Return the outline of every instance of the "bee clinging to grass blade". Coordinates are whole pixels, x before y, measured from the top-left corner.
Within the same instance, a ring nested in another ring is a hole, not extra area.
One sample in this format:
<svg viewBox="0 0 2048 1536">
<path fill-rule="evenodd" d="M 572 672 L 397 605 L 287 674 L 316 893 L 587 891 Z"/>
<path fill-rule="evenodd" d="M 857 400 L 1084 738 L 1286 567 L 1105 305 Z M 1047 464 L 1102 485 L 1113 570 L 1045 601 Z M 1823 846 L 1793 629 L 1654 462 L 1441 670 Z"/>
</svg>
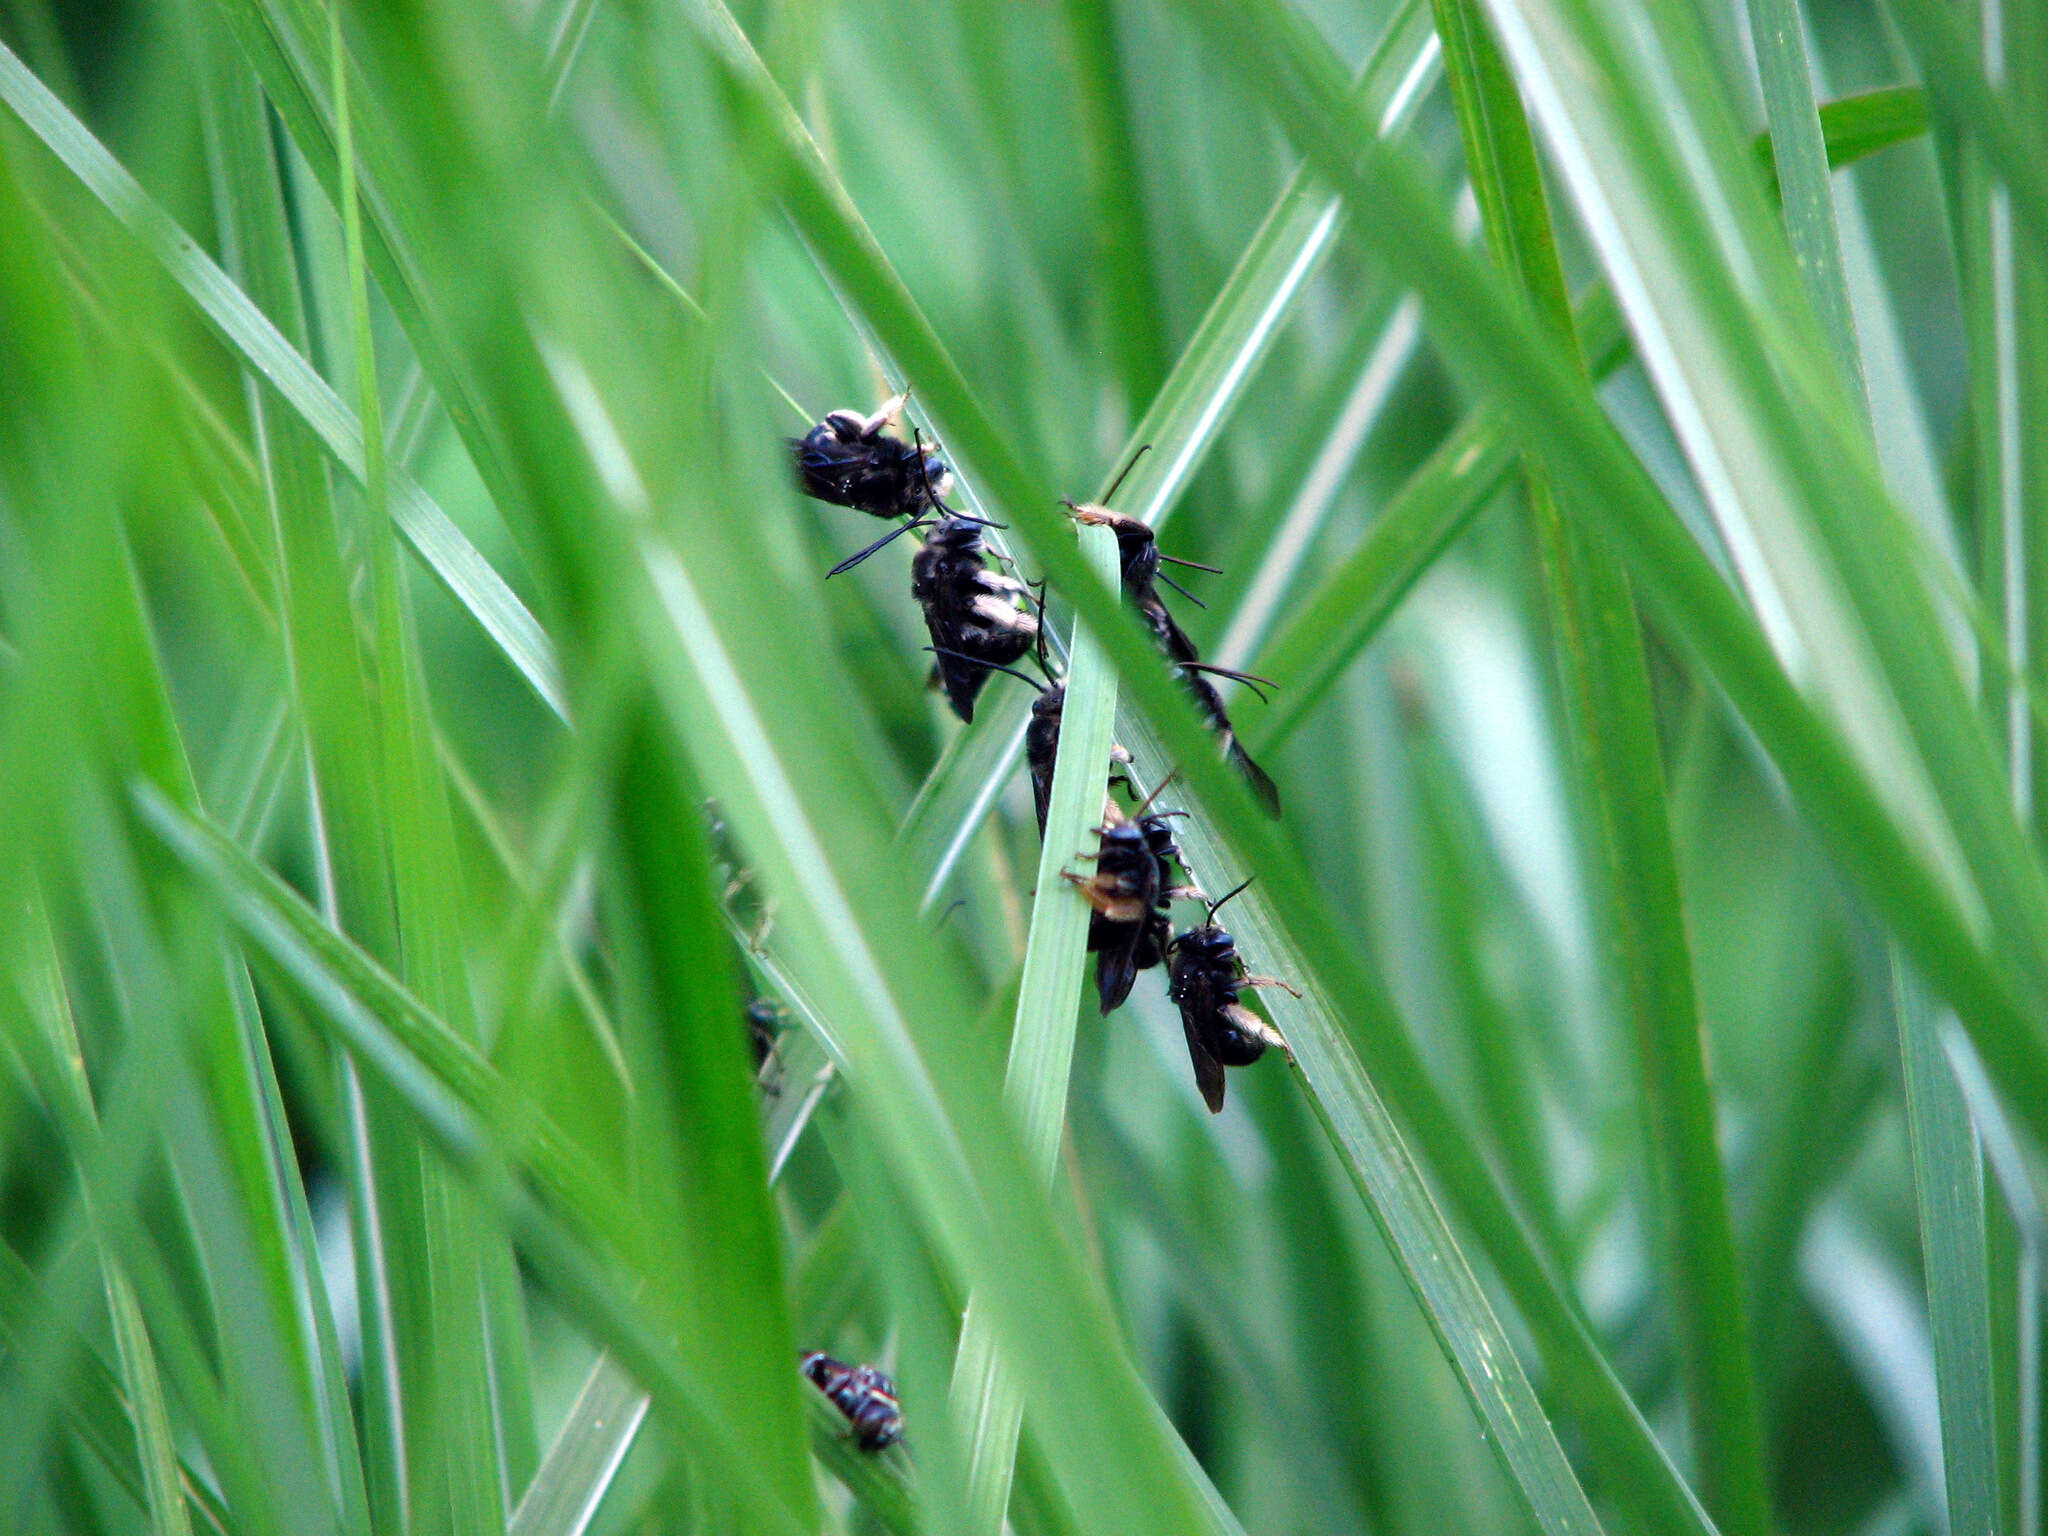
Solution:
<svg viewBox="0 0 2048 1536">
<path fill-rule="evenodd" d="M 1151 526 L 1102 505 L 1065 503 L 1078 523 L 1109 527 L 1117 537 L 1122 583 L 1127 598 L 1143 618 L 1158 647 L 1178 671 L 1204 718 L 1225 742 L 1225 754 L 1242 773 L 1257 800 L 1272 818 L 1281 814 L 1277 786 L 1239 745 L 1220 694 L 1204 674 L 1271 686 L 1268 680 L 1201 662 L 1197 648 L 1171 615 L 1156 587 L 1163 583 L 1201 607 L 1201 603 L 1160 570 L 1162 561 L 1216 573 L 1217 568 L 1160 554 Z M 1135 454 L 1108 492 L 1112 497 L 1138 459 Z"/>
<path fill-rule="evenodd" d="M 847 1417 L 860 1450 L 876 1453 L 903 1438 L 904 1424 L 894 1379 L 873 1366 L 851 1366 L 814 1350 L 801 1356 L 801 1373 Z"/>
<path fill-rule="evenodd" d="M 990 670 L 1022 658 L 1038 640 L 1041 625 L 1023 582 L 988 566 L 979 522 L 948 516 L 932 525 L 912 563 L 912 593 L 920 605 L 933 642 L 935 683 L 942 686 L 955 713 L 965 722 L 973 721 L 975 702 Z"/>
<path fill-rule="evenodd" d="M 1271 1046 L 1288 1048 L 1279 1031 L 1237 1001 L 1245 987 L 1279 987 L 1298 997 L 1300 993 L 1284 980 L 1248 975 L 1232 936 L 1216 922 L 1216 912 L 1250 883 L 1249 879 L 1209 906 L 1205 922 L 1176 936 L 1170 943 L 1169 993 L 1179 1009 L 1199 1091 L 1211 1113 L 1220 1113 L 1225 1101 L 1225 1067 L 1251 1065 Z"/>
<path fill-rule="evenodd" d="M 927 451 L 915 433 L 911 443 L 884 430 L 900 413 L 909 395 L 906 391 L 887 400 L 871 415 L 844 409 L 831 411 L 803 437 L 785 439 L 793 458 L 799 490 L 815 499 L 880 517 L 905 519 L 900 526 L 833 568 L 827 575 L 838 575 L 862 562 L 901 534 L 928 525 L 934 515 L 962 517 L 944 504 L 954 482 L 950 466 L 935 452 Z"/>
<path fill-rule="evenodd" d="M 1164 960 L 1171 941 L 1170 904 L 1173 899 L 1193 894 L 1189 888 L 1171 885 L 1170 861 L 1178 858 L 1169 818 L 1178 812 L 1145 815 L 1150 796 L 1133 819 L 1113 813 L 1097 831 L 1100 841 L 1093 858 L 1097 866 L 1093 875 L 1082 876 L 1063 870 L 1061 875 L 1079 888 L 1092 908 L 1087 948 L 1096 953 L 1099 1008 L 1104 1016 L 1126 1001 L 1139 971 L 1155 967 Z"/>
</svg>

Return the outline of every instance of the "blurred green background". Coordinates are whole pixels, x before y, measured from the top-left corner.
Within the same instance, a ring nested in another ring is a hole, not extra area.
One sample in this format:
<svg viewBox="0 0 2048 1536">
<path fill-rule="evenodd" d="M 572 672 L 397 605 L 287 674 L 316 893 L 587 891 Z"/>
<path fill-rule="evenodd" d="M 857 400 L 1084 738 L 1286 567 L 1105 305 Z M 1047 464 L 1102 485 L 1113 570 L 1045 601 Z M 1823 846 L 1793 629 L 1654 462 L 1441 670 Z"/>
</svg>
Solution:
<svg viewBox="0 0 2048 1536">
<path fill-rule="evenodd" d="M 721 0 L 0 0 L 0 1530 L 31 1532 L 1441 1532 L 2040 1532 L 2048 962 L 2038 699 L 2048 594 L 2048 7 L 2039 0 L 1322 0 L 725 1 Z M 783 437 L 910 386 L 909 426 L 937 442 L 1072 655 L 1060 792 L 1042 851 L 1017 751 L 1031 693 L 996 677 L 967 729 L 928 690 L 906 540 L 826 583 L 878 525 L 793 489 Z M 1259 876 L 1226 916 L 1293 1051 L 1234 1072 L 1222 1115 L 1204 1111 L 1160 971 L 1101 1020 L 1071 893 L 1108 740 L 1178 809 L 1190 873 L 1211 893 Z M 1064 516 L 1149 443 L 1116 501 L 1201 572 L 1172 608 L 1207 656 L 1277 681 L 1229 706 L 1287 809 L 1265 822 L 1104 580 L 1107 541 Z M 883 1366 L 899 1379 L 909 1445 L 872 1456 L 794 1369 L 800 1348 Z M 774 1055 L 750 1077 L 746 1000 L 779 1010 Z"/>
</svg>

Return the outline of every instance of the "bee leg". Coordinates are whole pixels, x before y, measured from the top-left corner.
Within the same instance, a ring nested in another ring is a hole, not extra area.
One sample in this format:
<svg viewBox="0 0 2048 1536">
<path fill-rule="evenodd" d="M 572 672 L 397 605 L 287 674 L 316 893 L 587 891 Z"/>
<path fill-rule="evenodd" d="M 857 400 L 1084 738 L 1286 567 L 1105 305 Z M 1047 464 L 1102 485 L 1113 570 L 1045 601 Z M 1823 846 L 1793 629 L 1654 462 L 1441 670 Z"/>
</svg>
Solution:
<svg viewBox="0 0 2048 1536">
<path fill-rule="evenodd" d="M 773 930 L 775 915 L 772 903 L 764 903 L 758 927 L 748 938 L 748 946 L 751 952 L 758 957 L 764 953 L 767 940 Z"/>
<path fill-rule="evenodd" d="M 870 440 L 884 427 L 896 418 L 909 398 L 910 391 L 906 389 L 900 393 L 883 402 L 874 413 L 861 421 L 861 438 Z"/>
<path fill-rule="evenodd" d="M 1161 894 L 1166 900 L 1198 902 L 1206 904 L 1207 899 L 1203 890 L 1191 884 L 1167 888 Z"/>
<path fill-rule="evenodd" d="M 1298 1000 L 1302 998 L 1302 992 L 1289 982 L 1275 978 L 1249 975 L 1242 978 L 1242 985 L 1253 987 L 1279 987 Z"/>
</svg>

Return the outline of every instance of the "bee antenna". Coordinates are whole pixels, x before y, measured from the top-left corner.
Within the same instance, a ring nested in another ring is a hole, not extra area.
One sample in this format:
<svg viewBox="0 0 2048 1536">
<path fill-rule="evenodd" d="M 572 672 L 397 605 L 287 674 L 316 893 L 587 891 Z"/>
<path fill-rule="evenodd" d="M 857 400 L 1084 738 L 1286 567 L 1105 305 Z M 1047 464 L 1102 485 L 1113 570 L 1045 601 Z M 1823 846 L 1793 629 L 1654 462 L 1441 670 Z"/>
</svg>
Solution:
<svg viewBox="0 0 2048 1536">
<path fill-rule="evenodd" d="M 1007 674 L 1025 683 L 1041 694 L 1047 691 L 1047 687 L 1035 681 L 1028 675 L 1008 666 L 984 660 L 959 651 L 937 646 L 928 646 L 923 649 L 935 655 L 948 657 Z"/>
<path fill-rule="evenodd" d="M 863 562 L 902 534 L 920 528 L 932 526 L 932 519 L 914 518 L 895 528 L 860 551 L 842 561 L 828 572 L 826 579 L 842 574 Z"/>
<path fill-rule="evenodd" d="M 1176 663 L 1182 669 L 1211 674 L 1243 683 L 1264 702 L 1270 702 L 1260 688 L 1277 688 L 1277 684 L 1270 679 L 1238 670 L 1193 660 L 1187 660 Z"/>
<path fill-rule="evenodd" d="M 1116 477 L 1102 499 L 1105 506 L 1109 503 L 1142 456 L 1152 445 L 1148 443 L 1140 446 L 1134 453 L 1123 469 Z"/>
<path fill-rule="evenodd" d="M 943 927 L 953 913 L 967 905 L 967 898 L 957 898 L 950 903 L 934 927 L 935 932 Z"/>
<path fill-rule="evenodd" d="M 1246 889 L 1256 878 L 1255 874 L 1246 879 L 1208 907 L 1208 922 L 1213 925 L 1217 911 L 1229 901 Z"/>
</svg>

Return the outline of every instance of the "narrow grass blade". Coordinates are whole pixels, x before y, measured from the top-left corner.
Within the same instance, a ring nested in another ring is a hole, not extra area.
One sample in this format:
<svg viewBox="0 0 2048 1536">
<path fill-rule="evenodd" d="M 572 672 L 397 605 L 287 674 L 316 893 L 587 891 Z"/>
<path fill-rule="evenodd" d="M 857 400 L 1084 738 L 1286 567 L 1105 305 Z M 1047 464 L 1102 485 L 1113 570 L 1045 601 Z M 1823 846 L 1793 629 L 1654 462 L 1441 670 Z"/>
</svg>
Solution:
<svg viewBox="0 0 2048 1536">
<path fill-rule="evenodd" d="M 2001 1528 L 1994 1393 L 1999 1372 L 1994 1368 L 1982 1157 L 1969 1109 L 1941 1040 L 1943 1025 L 1932 1002 L 1902 963 L 1894 961 L 1894 982 L 1940 1417 L 1941 1458 L 1950 1528 L 1955 1532 L 1989 1536 Z"/>
<path fill-rule="evenodd" d="M 619 1467 L 637 1435 L 651 1401 L 647 1393 L 608 1353 L 600 1355 L 568 1412 L 566 1420 L 514 1510 L 507 1527 L 507 1536 L 583 1536 L 593 1521 Z"/>
<path fill-rule="evenodd" d="M 1089 832 L 1102 816 L 1116 699 L 1116 676 L 1087 631 L 1077 628 L 1072 638 L 1055 771 L 1038 868 L 1032 917 L 1005 1082 L 1005 1098 L 1019 1126 L 1031 1168 L 1048 1185 L 1052 1180 L 1063 1129 L 1091 908 L 1067 889 L 1070 864 L 1089 848 Z M 969 1529 L 996 1536 L 1007 1510 L 1024 1403 L 1014 1373 L 1005 1369 L 985 1312 L 970 1296 L 962 1322 L 951 1397 L 953 1411 L 968 1439 Z M 1104 580 L 1117 580 L 1117 543 L 1109 528 L 1077 528 L 1085 553 Z"/>
</svg>

